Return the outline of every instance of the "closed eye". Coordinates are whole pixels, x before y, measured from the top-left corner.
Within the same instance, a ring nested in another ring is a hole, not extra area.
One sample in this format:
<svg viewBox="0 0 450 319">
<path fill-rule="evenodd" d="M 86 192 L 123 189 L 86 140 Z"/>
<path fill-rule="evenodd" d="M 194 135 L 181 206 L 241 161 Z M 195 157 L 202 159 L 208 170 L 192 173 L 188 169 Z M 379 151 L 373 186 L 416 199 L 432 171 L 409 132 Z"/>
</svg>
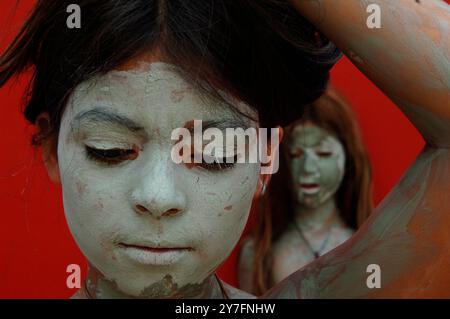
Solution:
<svg viewBox="0 0 450 319">
<path fill-rule="evenodd" d="M 299 148 L 299 149 L 294 150 L 290 151 L 289 156 L 292 158 L 298 158 L 302 156 L 303 152 L 303 150 Z"/>
<path fill-rule="evenodd" d="M 333 153 L 330 151 L 317 151 L 316 154 L 320 157 L 327 158 L 325 157 L 330 157 Z"/>
<path fill-rule="evenodd" d="M 123 149 L 119 148 L 103 149 L 96 148 L 89 146 L 85 145 L 86 153 L 88 159 L 104 164 L 111 165 L 115 165 L 127 160 L 134 160 L 138 155 L 137 149 Z"/>
<path fill-rule="evenodd" d="M 204 154 L 203 154 L 202 158 L 202 162 L 197 164 L 198 166 L 210 171 L 221 171 L 234 168 L 236 162 L 238 157 L 237 154 L 231 157 L 228 157 L 218 158 Z M 194 157 L 193 155 L 191 159 L 193 163 L 194 161 Z M 207 161 L 204 159 L 208 159 Z"/>
</svg>

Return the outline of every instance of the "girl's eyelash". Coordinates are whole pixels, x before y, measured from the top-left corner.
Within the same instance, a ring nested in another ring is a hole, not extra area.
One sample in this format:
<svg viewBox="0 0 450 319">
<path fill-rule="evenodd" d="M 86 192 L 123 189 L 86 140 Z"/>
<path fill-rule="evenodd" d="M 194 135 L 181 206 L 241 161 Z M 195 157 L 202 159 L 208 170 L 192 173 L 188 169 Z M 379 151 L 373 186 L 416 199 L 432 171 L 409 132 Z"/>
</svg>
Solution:
<svg viewBox="0 0 450 319">
<path fill-rule="evenodd" d="M 295 150 L 291 150 L 289 153 L 289 156 L 293 158 L 297 158 L 301 156 L 303 154 L 303 150 L 299 149 Z"/>
<path fill-rule="evenodd" d="M 112 165 L 118 164 L 124 161 L 129 160 L 135 159 L 137 156 L 137 151 L 134 149 L 122 149 L 118 148 L 106 149 L 100 149 L 92 147 L 85 145 L 86 155 L 88 159 L 101 163 L 101 164 Z M 222 171 L 233 168 L 237 160 L 237 155 L 234 155 L 232 163 L 226 163 L 227 158 L 225 157 L 220 160 L 222 161 L 215 161 L 211 163 L 204 162 L 197 164 L 203 168 L 212 171 Z"/>
<path fill-rule="evenodd" d="M 319 155 L 321 157 L 329 157 L 333 154 L 332 153 L 331 151 L 319 151 L 315 153 L 317 153 L 317 155 Z"/>
<path fill-rule="evenodd" d="M 131 160 L 136 158 L 138 153 L 135 149 L 122 149 L 118 148 L 106 149 L 99 149 L 85 145 L 86 153 L 88 159 L 104 164 L 111 165 L 118 164 L 126 160 Z"/>
<path fill-rule="evenodd" d="M 332 151 L 316 151 L 316 154 L 321 157 L 329 157 L 334 154 L 333 153 Z M 301 156 L 303 153 L 303 151 L 301 150 L 297 150 L 295 151 L 291 151 L 289 154 L 289 156 L 293 158 L 297 158 Z"/>
<path fill-rule="evenodd" d="M 226 160 L 230 157 L 226 157 L 219 159 L 222 161 L 214 161 L 211 163 L 205 162 L 207 161 L 202 161 L 202 163 L 196 164 L 199 166 L 210 171 L 222 171 L 234 168 L 237 161 L 237 154 L 233 156 L 233 160 L 232 163 L 227 163 Z M 194 160 L 193 156 L 191 160 Z"/>
<path fill-rule="evenodd" d="M 235 165 L 235 163 L 225 163 L 227 162 L 219 163 L 215 162 L 211 163 L 207 163 L 205 162 L 198 165 L 201 166 L 201 167 L 211 171 L 222 171 L 230 169 L 234 167 Z"/>
</svg>

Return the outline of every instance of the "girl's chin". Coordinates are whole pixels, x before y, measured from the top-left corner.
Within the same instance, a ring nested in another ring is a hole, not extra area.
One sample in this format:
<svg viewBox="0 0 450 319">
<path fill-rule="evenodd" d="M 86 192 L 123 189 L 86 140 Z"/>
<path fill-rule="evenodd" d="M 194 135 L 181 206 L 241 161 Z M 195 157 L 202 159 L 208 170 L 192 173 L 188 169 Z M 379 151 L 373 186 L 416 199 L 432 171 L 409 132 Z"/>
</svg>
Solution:
<svg viewBox="0 0 450 319">
<path fill-rule="evenodd" d="M 309 195 L 305 195 L 301 197 L 300 203 L 301 205 L 307 208 L 315 208 L 319 207 L 321 202 L 319 197 L 316 195 L 313 196 Z"/>
</svg>

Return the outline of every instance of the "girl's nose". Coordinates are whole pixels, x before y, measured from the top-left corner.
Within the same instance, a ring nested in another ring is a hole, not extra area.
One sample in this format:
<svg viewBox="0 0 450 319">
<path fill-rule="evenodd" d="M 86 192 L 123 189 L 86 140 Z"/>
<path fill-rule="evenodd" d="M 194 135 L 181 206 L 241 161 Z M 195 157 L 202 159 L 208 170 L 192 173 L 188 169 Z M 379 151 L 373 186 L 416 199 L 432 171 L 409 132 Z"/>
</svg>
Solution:
<svg viewBox="0 0 450 319">
<path fill-rule="evenodd" d="M 316 160 L 311 156 L 309 154 L 305 154 L 304 159 L 303 168 L 302 170 L 304 175 L 312 175 L 317 173 L 318 169 Z"/>
<path fill-rule="evenodd" d="M 151 168 L 149 172 L 140 176 L 137 185 L 132 192 L 131 199 L 134 210 L 139 214 L 148 214 L 158 219 L 164 216 L 174 216 L 182 213 L 186 208 L 186 200 L 185 193 L 180 188 L 175 179 L 175 173 L 173 167 L 173 163 L 169 162 L 160 164 Z"/>
</svg>

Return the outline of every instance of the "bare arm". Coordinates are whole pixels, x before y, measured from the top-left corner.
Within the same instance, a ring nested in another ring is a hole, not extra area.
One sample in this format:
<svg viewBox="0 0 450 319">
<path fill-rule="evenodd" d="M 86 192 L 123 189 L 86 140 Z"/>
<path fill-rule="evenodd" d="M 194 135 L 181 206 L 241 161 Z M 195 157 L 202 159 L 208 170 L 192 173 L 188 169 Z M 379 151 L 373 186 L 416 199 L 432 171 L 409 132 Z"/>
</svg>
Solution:
<svg viewBox="0 0 450 319">
<path fill-rule="evenodd" d="M 450 215 L 450 95 L 450 8 L 441 0 L 291 0 L 301 13 L 309 19 L 349 57 L 355 65 L 392 99 L 422 134 L 428 145 L 400 181 L 378 208 L 376 213 L 369 219 L 350 241 L 287 278 L 268 293 L 268 298 L 296 298 L 315 297 L 338 298 L 367 297 L 450 297 Z M 368 29 L 366 22 L 369 15 L 366 11 L 368 4 L 377 4 L 381 9 L 382 29 Z M 365 271 L 370 264 L 378 264 L 381 269 L 381 288 L 369 289 L 365 283 L 369 274 Z"/>
</svg>

